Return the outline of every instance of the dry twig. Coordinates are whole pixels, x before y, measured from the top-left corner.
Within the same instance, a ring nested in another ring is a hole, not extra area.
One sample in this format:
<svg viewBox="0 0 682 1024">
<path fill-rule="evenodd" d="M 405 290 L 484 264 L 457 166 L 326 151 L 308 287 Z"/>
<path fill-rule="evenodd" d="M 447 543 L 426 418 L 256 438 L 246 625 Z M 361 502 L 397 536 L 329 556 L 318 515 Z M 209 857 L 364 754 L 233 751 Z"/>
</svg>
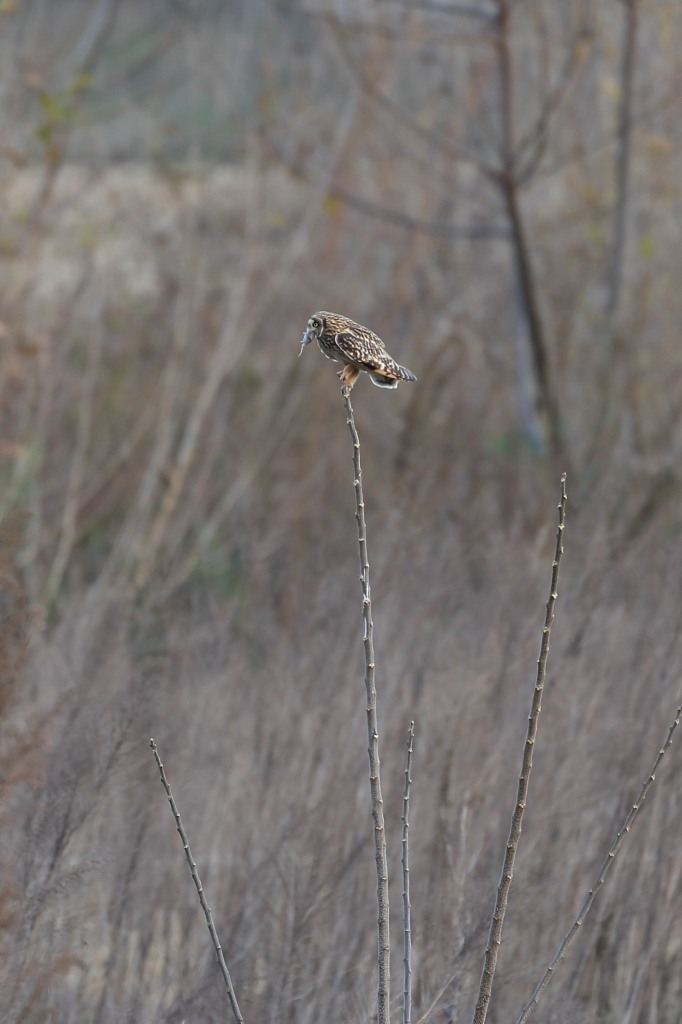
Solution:
<svg viewBox="0 0 682 1024">
<path fill-rule="evenodd" d="M 547 604 L 536 678 L 518 787 L 516 804 L 512 819 L 495 906 L 492 918 L 477 1002 L 473 1020 L 474 1024 L 482 1024 L 486 1021 L 509 892 L 513 875 L 514 862 L 520 838 L 532 764 L 533 751 L 536 737 L 543 693 L 551 629 L 554 617 L 554 608 L 558 595 L 557 591 L 560 563 L 563 552 L 562 542 L 567 501 L 566 484 L 566 474 L 562 474 L 560 485 L 559 513 L 549 598 Z"/>
<path fill-rule="evenodd" d="M 344 388 L 342 392 L 346 409 L 347 421 L 353 444 L 354 483 L 356 502 L 356 514 L 361 572 L 363 635 L 365 659 L 365 681 L 367 701 L 368 745 L 372 815 L 374 826 L 375 854 L 377 881 L 378 974 L 377 1015 L 378 1024 L 388 1024 L 390 1016 L 390 950 L 388 874 L 382 793 L 381 789 L 376 687 L 368 555 L 359 440 L 348 389 Z"/>
<path fill-rule="evenodd" d="M 176 823 L 177 829 L 182 841 L 186 857 L 205 917 L 220 969 L 226 988 L 231 1008 L 237 1024 L 244 1024 L 223 952 L 215 927 L 210 907 L 206 899 L 194 859 L 191 852 L 187 835 L 182 824 L 179 812 L 166 777 L 164 768 L 153 737 L 149 742 L 159 770 L 162 783 L 166 792 Z"/>
<path fill-rule="evenodd" d="M 403 882 L 404 957 L 403 1024 L 411 1024 L 412 997 L 411 954 L 412 950 L 411 941 L 411 917 L 409 863 L 409 806 L 410 792 L 412 780 L 411 771 L 414 737 L 414 721 L 411 721 L 408 733 L 403 802 L 402 860 Z"/>
<path fill-rule="evenodd" d="M 591 907 L 598 892 L 603 884 L 626 835 L 629 831 L 654 780 L 661 761 L 671 745 L 673 737 L 682 717 L 682 704 L 677 708 L 675 717 L 671 725 L 665 742 L 658 752 L 648 775 L 640 790 L 602 864 L 596 880 L 587 894 L 575 920 L 560 944 L 552 960 L 530 998 L 517 1019 L 516 1024 L 524 1024 L 537 1004 L 541 994 L 551 979 L 555 969 L 564 956 L 568 947 L 578 931 Z"/>
</svg>

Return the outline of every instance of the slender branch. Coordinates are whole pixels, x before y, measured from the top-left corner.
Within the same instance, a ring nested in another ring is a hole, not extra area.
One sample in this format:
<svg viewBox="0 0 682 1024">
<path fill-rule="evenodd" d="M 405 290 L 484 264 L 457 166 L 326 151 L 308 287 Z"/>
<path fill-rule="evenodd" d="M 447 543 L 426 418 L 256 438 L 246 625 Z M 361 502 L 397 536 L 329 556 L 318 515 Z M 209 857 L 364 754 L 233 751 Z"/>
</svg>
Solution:
<svg viewBox="0 0 682 1024">
<path fill-rule="evenodd" d="M 511 242 L 519 304 L 523 316 L 532 363 L 535 386 L 542 410 L 546 417 L 550 448 L 553 454 L 562 456 L 558 407 L 551 386 L 547 354 L 547 341 L 539 304 L 537 284 L 519 193 L 518 157 L 515 149 L 514 66 L 511 42 L 511 28 L 512 6 L 509 0 L 497 0 L 498 19 L 497 48 L 499 70 L 500 126 L 500 173 L 497 179 L 511 231 Z"/>
<path fill-rule="evenodd" d="M 411 1024 L 412 998 L 411 956 L 412 952 L 411 931 L 411 917 L 409 863 L 409 808 L 410 790 L 412 781 L 411 771 L 414 737 L 414 721 L 411 721 L 408 732 L 407 745 L 407 752 L 403 799 L 402 861 L 403 883 L 404 959 L 403 1024 Z"/>
<path fill-rule="evenodd" d="M 457 160 L 476 168 L 486 180 L 496 182 L 499 178 L 499 170 L 471 152 L 452 143 L 441 133 L 439 134 L 426 127 L 396 99 L 376 85 L 374 76 L 366 72 L 361 62 L 355 60 L 340 25 L 330 21 L 330 34 L 354 81 L 360 88 L 364 99 L 369 99 L 376 103 L 385 113 L 391 117 L 401 130 L 407 130 L 410 134 L 431 148 L 431 152 L 436 152 L 452 160 Z"/>
<path fill-rule="evenodd" d="M 525 136 L 515 144 L 515 163 L 518 169 L 517 180 L 520 184 L 525 184 L 532 178 L 544 154 L 549 134 L 550 123 L 561 105 L 575 76 L 576 71 L 580 65 L 580 53 L 583 46 L 586 33 L 580 30 L 574 37 L 560 73 L 554 86 L 547 89 L 541 108 L 535 121 Z"/>
<path fill-rule="evenodd" d="M 177 830 L 181 838 L 186 857 L 205 917 L 222 976 L 225 984 L 231 1008 L 237 1024 L 243 1024 L 243 1020 L 218 936 L 214 924 L 211 910 L 204 893 L 195 862 L 192 856 L 187 835 L 182 824 L 179 812 L 170 787 L 153 737 L 149 742 L 159 770 L 162 784 L 165 790 L 176 822 Z"/>
<path fill-rule="evenodd" d="M 587 894 L 575 920 L 560 944 L 552 960 L 529 1000 L 517 1019 L 516 1024 L 524 1024 L 537 1004 L 541 994 L 551 979 L 555 969 L 564 956 L 569 946 L 582 924 L 605 880 L 626 835 L 629 831 L 653 782 L 662 759 L 670 748 L 674 734 L 682 719 L 682 704 L 677 708 L 675 717 L 671 725 L 665 742 L 658 752 L 647 777 L 640 790 L 602 864 L 596 880 Z"/>
<path fill-rule="evenodd" d="M 461 238 L 470 240 L 509 239 L 510 229 L 503 225 L 489 224 L 455 225 L 413 217 L 401 211 L 388 208 L 350 192 L 337 185 L 331 185 L 329 193 L 356 209 L 389 223 L 430 236 L 444 238 Z"/>
<path fill-rule="evenodd" d="M 566 483 L 566 473 L 561 476 L 558 523 L 549 597 L 547 603 L 535 684 L 518 786 L 516 806 L 513 814 L 495 906 L 492 918 L 477 1002 L 473 1020 L 474 1024 L 482 1024 L 486 1021 L 510 888 L 513 875 L 514 862 L 520 839 L 532 765 L 533 750 L 536 738 L 545 679 L 550 637 L 558 591 L 559 568 L 563 551 L 562 543 L 567 500 Z"/>
<path fill-rule="evenodd" d="M 378 980 L 377 1007 L 377 1024 L 390 1024 L 390 947 L 388 874 L 382 793 L 381 789 L 376 687 L 369 568 L 359 438 L 354 419 L 349 389 L 344 386 L 342 392 L 346 410 L 347 421 L 353 444 L 354 483 L 356 502 L 356 514 L 361 572 L 363 635 L 367 708 L 369 770 L 377 879 Z"/>
<path fill-rule="evenodd" d="M 410 7 L 412 9 L 417 8 L 438 13 L 460 16 L 480 20 L 490 23 L 495 21 L 495 11 L 492 5 L 488 6 L 480 3 L 476 5 L 472 4 L 455 3 L 436 0 L 383 0 L 384 3 L 392 3 Z"/>
<path fill-rule="evenodd" d="M 561 454 L 561 440 L 558 408 L 551 388 L 547 355 L 546 338 L 537 296 L 537 288 L 525 223 L 515 181 L 510 177 L 502 182 L 502 194 L 510 224 L 516 281 L 519 303 L 526 327 L 535 381 L 541 407 L 545 414 L 549 432 L 550 449 L 556 454 Z"/>
<path fill-rule="evenodd" d="M 500 124 L 500 168 L 507 177 L 512 178 L 514 169 L 514 97 L 513 66 L 511 56 L 509 39 L 511 14 L 509 0 L 496 0 L 497 14 L 497 27 L 496 46 L 498 58 L 499 76 Z"/>
</svg>

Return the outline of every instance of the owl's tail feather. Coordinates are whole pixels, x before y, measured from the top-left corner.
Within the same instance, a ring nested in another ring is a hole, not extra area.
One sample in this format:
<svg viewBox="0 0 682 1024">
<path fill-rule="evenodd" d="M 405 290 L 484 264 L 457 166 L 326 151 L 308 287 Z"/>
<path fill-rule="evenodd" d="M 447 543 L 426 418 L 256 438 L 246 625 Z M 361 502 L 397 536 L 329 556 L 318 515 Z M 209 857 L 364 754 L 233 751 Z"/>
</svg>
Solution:
<svg viewBox="0 0 682 1024">
<path fill-rule="evenodd" d="M 378 371 L 368 371 L 372 381 L 376 386 L 393 389 L 397 387 L 400 379 L 412 382 L 417 380 L 416 376 L 408 369 L 391 360 L 390 362 L 386 362 L 382 368 L 384 372 Z"/>
</svg>

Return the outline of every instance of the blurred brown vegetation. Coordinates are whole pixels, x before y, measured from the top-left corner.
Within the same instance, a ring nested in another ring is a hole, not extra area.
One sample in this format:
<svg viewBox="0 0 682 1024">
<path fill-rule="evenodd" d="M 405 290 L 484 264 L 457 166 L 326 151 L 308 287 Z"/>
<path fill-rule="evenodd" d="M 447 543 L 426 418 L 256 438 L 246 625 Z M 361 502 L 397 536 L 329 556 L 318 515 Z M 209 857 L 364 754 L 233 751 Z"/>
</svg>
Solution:
<svg viewBox="0 0 682 1024">
<path fill-rule="evenodd" d="M 275 1 L 0 3 L 2 90 L 0 276 L 2 576 L 0 1016 L 8 1022 L 217 1021 L 227 1012 L 218 972 L 146 741 L 153 734 L 166 760 L 247 1021 L 366 1021 L 373 1008 L 375 926 L 351 461 L 341 399 L 330 363 L 297 345 L 311 311 L 333 308 L 373 327 L 420 380 L 388 396 L 361 380 L 353 396 L 363 447 L 391 869 L 398 879 L 404 738 L 410 718 L 417 719 L 411 829 L 415 1019 L 469 1020 L 511 810 L 549 577 L 558 473 L 570 468 L 567 551 L 531 793 L 489 1020 L 513 1021 L 570 922 L 680 703 L 682 575 L 679 570 L 682 370 L 680 273 L 682 8 L 676 0 L 500 3 Z M 542 1005 L 543 1021 L 676 1024 L 682 995 L 680 752 L 674 747 L 606 888 Z"/>
</svg>

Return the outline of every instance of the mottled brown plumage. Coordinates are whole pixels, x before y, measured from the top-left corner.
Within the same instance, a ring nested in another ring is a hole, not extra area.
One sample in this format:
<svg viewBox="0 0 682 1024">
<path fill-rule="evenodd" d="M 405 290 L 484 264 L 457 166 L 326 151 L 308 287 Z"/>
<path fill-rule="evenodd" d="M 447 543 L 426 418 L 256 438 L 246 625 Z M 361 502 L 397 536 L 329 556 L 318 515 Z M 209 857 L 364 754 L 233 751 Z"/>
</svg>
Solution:
<svg viewBox="0 0 682 1024">
<path fill-rule="evenodd" d="M 382 340 L 369 329 L 345 317 L 325 311 L 319 311 L 310 318 L 301 343 L 301 350 L 313 340 L 317 340 L 322 353 L 330 359 L 343 363 L 343 368 L 338 374 L 342 381 L 345 390 L 350 391 L 361 371 L 365 371 L 376 386 L 393 389 L 398 386 L 399 380 L 416 381 L 416 377 L 412 372 L 398 364 L 388 353 Z"/>
</svg>

